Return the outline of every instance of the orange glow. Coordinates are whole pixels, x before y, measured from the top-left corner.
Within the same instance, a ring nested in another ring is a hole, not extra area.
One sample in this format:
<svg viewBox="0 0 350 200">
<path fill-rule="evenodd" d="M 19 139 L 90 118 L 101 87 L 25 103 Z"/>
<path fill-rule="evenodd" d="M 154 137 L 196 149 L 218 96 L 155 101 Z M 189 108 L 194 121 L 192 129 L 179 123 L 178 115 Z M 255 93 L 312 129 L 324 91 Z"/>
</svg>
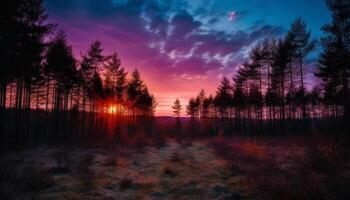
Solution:
<svg viewBox="0 0 350 200">
<path fill-rule="evenodd" d="M 115 114 L 117 111 L 117 107 L 114 105 L 110 105 L 108 108 L 108 113 L 113 114 Z"/>
</svg>

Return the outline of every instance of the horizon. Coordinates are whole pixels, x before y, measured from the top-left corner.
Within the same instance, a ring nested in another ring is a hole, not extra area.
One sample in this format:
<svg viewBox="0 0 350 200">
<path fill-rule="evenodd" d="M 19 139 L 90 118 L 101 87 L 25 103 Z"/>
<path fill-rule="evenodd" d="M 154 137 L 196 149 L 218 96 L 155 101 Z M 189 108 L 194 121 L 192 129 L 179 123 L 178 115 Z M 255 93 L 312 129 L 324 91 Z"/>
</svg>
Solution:
<svg viewBox="0 0 350 200">
<path fill-rule="evenodd" d="M 95 1 L 60 1 L 48 0 L 44 2 L 49 17 L 48 21 L 56 24 L 66 31 L 69 42 L 73 49 L 73 53 L 77 59 L 81 59 L 80 54 L 86 52 L 93 41 L 101 40 L 105 55 L 116 51 L 121 59 L 123 68 L 130 72 L 136 68 L 140 71 L 151 92 L 155 95 L 157 101 L 156 116 L 174 116 L 171 107 L 175 99 L 179 98 L 184 108 L 190 98 L 198 94 L 201 89 L 205 89 L 207 95 L 211 94 L 215 95 L 216 89 L 223 76 L 231 79 L 241 64 L 247 59 L 249 50 L 256 42 L 268 37 L 277 37 L 285 34 L 293 20 L 299 17 L 303 18 L 311 32 L 311 37 L 317 39 L 322 36 L 321 27 L 330 21 L 330 14 L 323 1 L 314 0 L 305 2 L 300 0 L 296 1 L 282 2 L 275 0 L 263 1 L 214 1 L 210 0 L 198 1 L 161 1 L 113 0 L 96 3 Z M 307 64 L 312 65 L 317 64 L 318 49 L 308 57 Z M 314 78 L 311 73 L 307 78 L 310 88 L 314 83 Z M 304 12 L 315 8 L 319 12 Z M 182 116 L 186 115 L 183 111 Z"/>
</svg>

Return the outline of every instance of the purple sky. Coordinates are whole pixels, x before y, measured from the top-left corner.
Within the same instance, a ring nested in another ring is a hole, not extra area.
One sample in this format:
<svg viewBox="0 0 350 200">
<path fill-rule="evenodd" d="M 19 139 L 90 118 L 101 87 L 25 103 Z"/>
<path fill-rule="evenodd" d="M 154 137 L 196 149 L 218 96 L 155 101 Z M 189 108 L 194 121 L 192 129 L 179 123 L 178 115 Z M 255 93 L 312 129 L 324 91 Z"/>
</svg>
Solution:
<svg viewBox="0 0 350 200">
<path fill-rule="evenodd" d="M 266 37 L 282 35 L 289 27 L 291 22 L 298 17 L 304 18 L 312 32 L 312 37 L 317 38 L 323 34 L 320 30 L 322 25 L 330 21 L 330 15 L 322 0 L 288 0 L 284 1 L 276 0 L 194 0 L 188 1 L 180 0 L 59 0 L 46 0 L 45 2 L 49 16 L 49 21 L 57 24 L 67 32 L 70 43 L 73 47 L 75 55 L 79 58 L 80 52 L 84 53 L 94 40 L 100 40 L 106 54 L 117 52 L 121 57 L 123 67 L 130 71 L 136 68 L 140 71 L 150 90 L 158 99 L 157 115 L 171 115 L 171 105 L 175 98 L 180 98 L 183 105 L 187 104 L 188 98 L 196 95 L 202 87 L 209 94 L 214 92 L 222 76 L 232 77 L 236 69 L 246 58 L 250 47 L 260 40 Z"/>
</svg>

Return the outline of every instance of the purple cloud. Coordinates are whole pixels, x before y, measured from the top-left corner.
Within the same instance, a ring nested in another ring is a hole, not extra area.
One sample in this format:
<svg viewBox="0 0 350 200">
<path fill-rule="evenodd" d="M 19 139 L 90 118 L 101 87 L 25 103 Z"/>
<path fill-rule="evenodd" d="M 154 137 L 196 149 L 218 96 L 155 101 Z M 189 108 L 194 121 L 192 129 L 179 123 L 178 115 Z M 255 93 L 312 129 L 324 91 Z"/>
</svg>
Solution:
<svg viewBox="0 0 350 200">
<path fill-rule="evenodd" d="M 53 0 L 47 0 L 46 3 L 50 21 L 58 24 L 66 30 L 75 53 L 77 57 L 88 48 L 91 42 L 95 40 L 101 40 L 105 53 L 117 52 L 121 56 L 123 65 L 128 71 L 138 67 L 152 90 L 158 98 L 164 98 L 165 93 L 169 99 L 167 92 L 170 86 L 179 88 L 183 92 L 190 94 L 196 93 L 205 83 L 211 93 L 221 74 L 231 74 L 239 63 L 243 61 L 246 50 L 255 42 L 267 36 L 278 35 L 284 31 L 281 27 L 261 24 L 261 23 L 244 30 L 237 30 L 229 32 L 208 28 L 207 24 L 198 20 L 198 15 L 182 6 L 177 7 L 176 2 L 164 1 L 164 2 L 148 0 L 63 0 L 59 1 Z M 227 18 L 226 12 L 219 15 L 212 15 L 208 23 L 218 22 L 220 15 Z M 237 11 L 236 21 L 241 18 L 240 13 L 247 15 L 247 11 Z"/>
</svg>

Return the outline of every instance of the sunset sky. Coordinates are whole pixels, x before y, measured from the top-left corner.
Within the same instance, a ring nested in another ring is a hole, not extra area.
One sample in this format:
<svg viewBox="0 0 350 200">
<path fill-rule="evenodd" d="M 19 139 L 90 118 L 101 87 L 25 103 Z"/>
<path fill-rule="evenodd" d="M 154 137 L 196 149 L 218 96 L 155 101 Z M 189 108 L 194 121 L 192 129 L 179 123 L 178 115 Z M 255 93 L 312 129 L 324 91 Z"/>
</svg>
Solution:
<svg viewBox="0 0 350 200">
<path fill-rule="evenodd" d="M 172 115 L 171 106 L 175 98 L 179 98 L 184 107 L 190 97 L 195 96 L 203 87 L 207 94 L 214 94 L 222 76 L 232 77 L 237 67 L 244 61 L 251 46 L 265 37 L 276 36 L 284 34 L 294 19 L 301 16 L 307 23 L 312 32 L 312 37 L 319 38 L 322 34 L 319 28 L 330 21 L 330 15 L 323 0 L 187 0 L 58 0 L 45 0 L 50 22 L 57 23 L 67 32 L 69 40 L 78 59 L 80 58 L 80 52 L 84 53 L 94 40 L 100 40 L 106 54 L 116 52 L 121 56 L 123 66 L 128 71 L 138 68 L 151 91 L 156 97 L 158 104 L 156 116 Z M 310 61 L 317 57 L 313 56 Z"/>
</svg>

